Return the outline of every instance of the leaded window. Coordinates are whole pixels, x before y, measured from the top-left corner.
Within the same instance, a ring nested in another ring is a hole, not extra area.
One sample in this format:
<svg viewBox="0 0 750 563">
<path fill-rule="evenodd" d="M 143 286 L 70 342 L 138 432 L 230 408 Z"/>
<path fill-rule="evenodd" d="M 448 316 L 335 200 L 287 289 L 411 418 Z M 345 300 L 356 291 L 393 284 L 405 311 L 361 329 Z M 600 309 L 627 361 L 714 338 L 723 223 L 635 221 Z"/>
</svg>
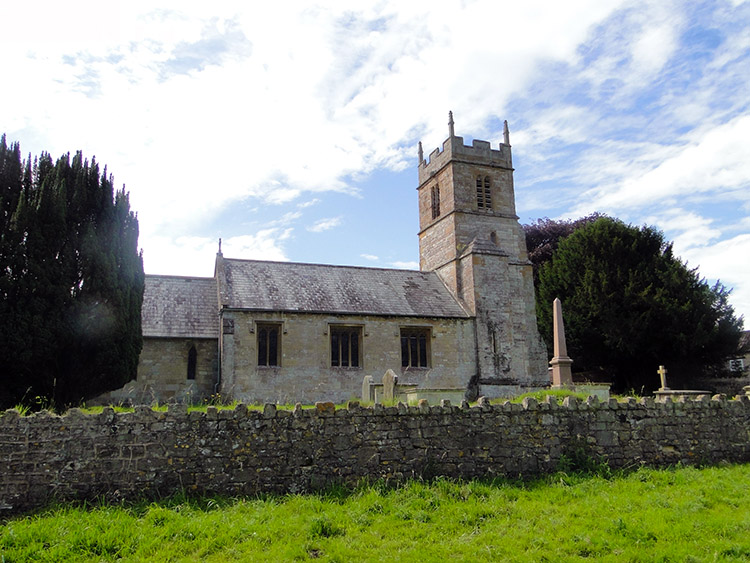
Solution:
<svg viewBox="0 0 750 563">
<path fill-rule="evenodd" d="M 280 349 L 280 324 L 258 323 L 256 330 L 257 338 L 258 366 L 265 366 L 267 367 L 279 365 Z"/>
<path fill-rule="evenodd" d="M 401 346 L 402 368 L 425 368 L 429 367 L 429 351 L 430 333 L 429 329 L 423 328 L 401 328 Z"/>
<path fill-rule="evenodd" d="M 345 327 L 331 326 L 330 331 L 331 367 L 359 367 L 361 363 L 360 359 L 361 341 L 361 334 L 362 332 L 360 327 Z"/>
</svg>

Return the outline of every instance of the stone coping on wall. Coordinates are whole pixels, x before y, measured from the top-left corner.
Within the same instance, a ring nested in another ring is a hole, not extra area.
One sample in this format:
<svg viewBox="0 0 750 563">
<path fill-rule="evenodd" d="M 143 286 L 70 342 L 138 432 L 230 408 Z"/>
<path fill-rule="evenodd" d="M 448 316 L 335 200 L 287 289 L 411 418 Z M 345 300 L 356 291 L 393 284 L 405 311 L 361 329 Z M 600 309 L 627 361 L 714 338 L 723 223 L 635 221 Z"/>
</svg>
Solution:
<svg viewBox="0 0 750 563">
<path fill-rule="evenodd" d="M 190 409 L 186 403 L 169 403 L 166 411 L 153 408 L 147 405 L 137 405 L 126 411 L 117 411 L 113 406 L 105 406 L 99 413 L 87 413 L 78 408 L 72 408 L 61 415 L 45 410 L 22 416 L 16 408 L 0 412 L 0 424 L 17 419 L 41 419 L 45 418 L 62 419 L 128 417 L 135 415 L 162 416 L 187 416 L 191 419 L 204 418 L 209 420 L 233 418 L 256 415 L 266 418 L 293 416 L 346 416 L 353 414 L 360 416 L 374 416 L 386 414 L 445 414 L 467 410 L 477 412 L 513 412 L 563 409 L 577 411 L 596 409 L 627 409 L 635 406 L 644 407 L 681 408 L 677 405 L 710 404 L 717 407 L 730 403 L 741 403 L 750 406 L 750 396 L 742 395 L 729 399 L 723 394 L 712 395 L 708 394 L 673 392 L 655 397 L 638 397 L 612 398 L 602 401 L 594 394 L 583 400 L 573 396 L 567 397 L 560 404 L 555 396 L 548 396 L 541 402 L 532 397 L 525 397 L 521 403 L 507 401 L 491 403 L 489 399 L 482 397 L 473 406 L 464 400 L 459 406 L 446 399 L 441 400 L 439 405 L 430 405 L 428 399 L 420 399 L 417 405 L 400 402 L 393 406 L 385 406 L 381 404 L 362 405 L 359 401 L 349 401 L 345 407 L 337 408 L 333 402 L 318 402 L 312 407 L 298 403 L 292 408 L 279 408 L 276 404 L 268 403 L 261 409 L 249 407 L 243 403 L 239 403 L 232 408 L 209 406 L 204 409 Z"/>
</svg>

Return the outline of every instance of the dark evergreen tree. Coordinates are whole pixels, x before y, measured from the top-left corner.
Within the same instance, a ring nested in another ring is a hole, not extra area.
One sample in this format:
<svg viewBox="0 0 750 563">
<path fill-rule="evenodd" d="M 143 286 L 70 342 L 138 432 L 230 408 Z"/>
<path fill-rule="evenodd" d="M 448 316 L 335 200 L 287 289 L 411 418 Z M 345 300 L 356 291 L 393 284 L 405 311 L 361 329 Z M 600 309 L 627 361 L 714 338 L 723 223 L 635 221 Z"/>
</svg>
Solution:
<svg viewBox="0 0 750 563">
<path fill-rule="evenodd" d="M 593 214 L 574 220 L 552 220 L 545 217 L 527 225 L 523 225 L 529 260 L 532 262 L 535 286 L 537 286 L 540 266 L 551 260 L 552 256 L 560 241 L 571 234 L 577 229 L 606 215 L 598 213 Z"/>
<path fill-rule="evenodd" d="M 666 242 L 661 232 L 651 227 L 637 228 L 608 217 L 601 217 L 593 222 L 585 224 L 560 242 L 550 261 L 541 267 L 537 295 L 537 310 L 540 330 L 551 348 L 552 322 L 552 302 L 558 296 L 562 301 L 569 355 L 574 359 L 574 370 L 590 372 L 595 380 L 603 373 L 612 377 L 617 390 L 658 388 L 657 368 L 661 364 L 668 366 L 672 387 L 684 385 L 694 376 L 721 372 L 728 357 L 736 353 L 742 327 L 742 318 L 737 318 L 728 300 L 729 291 L 719 283 L 712 287 L 693 270 L 673 255 L 671 243 Z"/>
<path fill-rule="evenodd" d="M 138 224 L 124 190 L 114 192 L 112 178 L 100 173 L 95 160 L 90 163 L 79 153 L 63 156 L 56 162 L 45 152 L 31 166 L 31 158 L 22 164 L 18 144 L 7 147 L 4 136 L 0 144 L 0 206 L 3 211 L 0 238 L 0 335 L 7 361 L 0 377 L 0 408 L 22 402 L 30 406 L 46 404 L 62 407 L 119 387 L 135 376 L 142 342 L 140 320 L 144 280 L 142 260 L 137 248 Z"/>
</svg>

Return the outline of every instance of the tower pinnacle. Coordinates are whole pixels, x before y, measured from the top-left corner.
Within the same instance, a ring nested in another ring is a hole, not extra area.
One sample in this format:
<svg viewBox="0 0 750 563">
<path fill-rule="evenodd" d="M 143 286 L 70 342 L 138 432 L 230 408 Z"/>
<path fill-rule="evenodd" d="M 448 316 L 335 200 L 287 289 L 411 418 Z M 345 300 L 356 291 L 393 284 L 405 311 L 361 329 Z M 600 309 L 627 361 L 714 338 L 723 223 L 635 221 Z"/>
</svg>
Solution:
<svg viewBox="0 0 750 563">
<path fill-rule="evenodd" d="M 454 123 L 452 111 L 449 111 L 449 123 L 448 121 L 449 129 L 449 138 L 453 138 L 455 136 L 454 129 Z"/>
<path fill-rule="evenodd" d="M 419 164 L 421 164 L 424 160 L 424 156 L 422 143 L 423 142 L 419 141 L 418 148 L 418 154 Z"/>
<path fill-rule="evenodd" d="M 509 131 L 508 124 L 507 120 L 504 121 L 503 136 L 504 140 L 503 142 L 505 145 L 510 146 L 509 135 Z"/>
</svg>

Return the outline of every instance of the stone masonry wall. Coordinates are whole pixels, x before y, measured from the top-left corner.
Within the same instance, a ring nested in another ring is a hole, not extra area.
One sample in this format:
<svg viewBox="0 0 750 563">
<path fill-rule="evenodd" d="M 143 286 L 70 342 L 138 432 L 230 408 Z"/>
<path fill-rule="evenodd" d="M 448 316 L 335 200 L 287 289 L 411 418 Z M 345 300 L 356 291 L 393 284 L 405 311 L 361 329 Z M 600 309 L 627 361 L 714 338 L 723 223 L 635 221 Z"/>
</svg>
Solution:
<svg viewBox="0 0 750 563">
<path fill-rule="evenodd" d="M 467 388 L 471 378 L 476 372 L 474 319 L 403 317 L 392 317 L 368 315 L 337 315 L 248 311 L 234 311 L 223 315 L 233 320 L 234 333 L 224 336 L 221 395 L 249 403 L 283 403 L 327 401 L 344 402 L 360 395 L 364 376 L 370 375 L 379 382 L 387 370 L 391 369 L 398 375 L 400 383 L 435 388 Z M 330 329 L 336 326 L 352 326 L 361 329 L 359 368 L 331 368 Z M 428 368 L 402 368 L 400 334 L 401 328 L 429 328 L 430 334 Z M 282 328 L 280 339 L 280 365 L 272 367 L 258 366 L 256 325 L 263 322 L 280 324 Z"/>
<path fill-rule="evenodd" d="M 168 412 L 156 412 L 147 407 L 137 407 L 134 413 L 117 413 L 108 407 L 99 415 L 85 415 L 75 408 L 63 417 L 42 413 L 24 418 L 12 410 L 0 415 L 0 516 L 38 508 L 53 499 L 89 499 L 101 494 L 113 499 L 152 497 L 179 491 L 240 495 L 267 492 L 295 492 L 319 489 L 335 481 L 354 483 L 361 479 L 399 479 L 442 475 L 457 478 L 489 477 L 499 475 L 531 475 L 556 470 L 561 456 L 584 444 L 590 455 L 604 458 L 614 467 L 726 461 L 750 462 L 750 400 L 703 397 L 693 401 L 659 403 L 651 399 L 599 402 L 593 397 L 584 402 L 568 399 L 560 406 L 553 399 L 541 404 L 530 398 L 522 404 L 491 405 L 482 399 L 479 406 L 430 405 L 362 408 L 356 402 L 336 411 L 331 403 L 319 403 L 315 409 L 284 411 L 268 404 L 263 412 L 248 410 L 243 404 L 232 410 L 187 411 L 185 405 L 171 405 Z"/>
<path fill-rule="evenodd" d="M 105 393 L 87 401 L 87 405 L 138 404 L 148 404 L 180 401 L 191 403 L 199 402 L 214 393 L 218 367 L 218 339 L 180 338 L 163 338 L 145 337 L 139 361 L 137 379 L 116 390 Z M 196 368 L 195 379 L 187 380 L 188 354 L 193 345 L 196 350 Z"/>
</svg>

